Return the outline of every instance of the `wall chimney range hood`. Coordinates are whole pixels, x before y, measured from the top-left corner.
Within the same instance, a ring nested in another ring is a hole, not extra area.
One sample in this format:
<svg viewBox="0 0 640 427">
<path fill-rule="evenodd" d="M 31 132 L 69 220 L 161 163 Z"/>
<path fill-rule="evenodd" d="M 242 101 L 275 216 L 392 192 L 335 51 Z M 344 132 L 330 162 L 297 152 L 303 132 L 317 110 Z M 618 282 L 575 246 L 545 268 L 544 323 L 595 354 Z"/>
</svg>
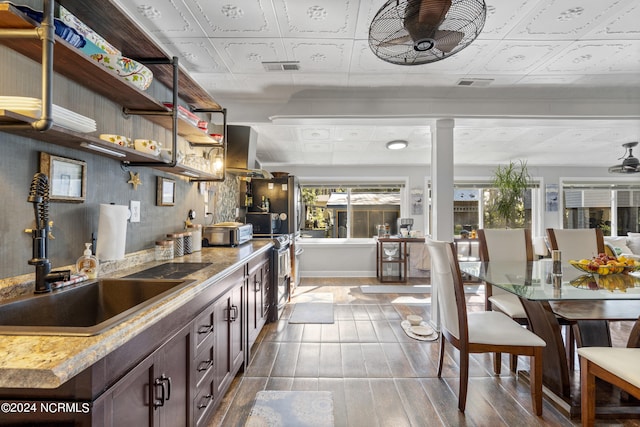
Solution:
<svg viewBox="0 0 640 427">
<path fill-rule="evenodd" d="M 261 166 L 256 157 L 257 147 L 257 133 L 249 126 L 227 125 L 226 139 L 227 145 L 226 171 L 231 174 L 259 178 L 272 178 L 273 176 L 267 171 L 261 169 Z"/>
</svg>

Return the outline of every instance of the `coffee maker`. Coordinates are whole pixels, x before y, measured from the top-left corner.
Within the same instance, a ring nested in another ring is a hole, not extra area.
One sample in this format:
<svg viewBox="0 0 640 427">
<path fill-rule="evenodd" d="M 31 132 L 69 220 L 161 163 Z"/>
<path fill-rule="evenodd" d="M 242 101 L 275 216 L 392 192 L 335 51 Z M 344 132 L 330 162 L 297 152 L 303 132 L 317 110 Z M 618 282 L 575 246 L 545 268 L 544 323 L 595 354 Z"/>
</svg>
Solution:
<svg viewBox="0 0 640 427">
<path fill-rule="evenodd" d="M 414 222 L 413 218 L 398 218 L 397 221 L 397 225 L 398 235 L 404 237 L 409 236 L 411 230 Z M 404 233 L 403 230 L 407 230 Z"/>
</svg>

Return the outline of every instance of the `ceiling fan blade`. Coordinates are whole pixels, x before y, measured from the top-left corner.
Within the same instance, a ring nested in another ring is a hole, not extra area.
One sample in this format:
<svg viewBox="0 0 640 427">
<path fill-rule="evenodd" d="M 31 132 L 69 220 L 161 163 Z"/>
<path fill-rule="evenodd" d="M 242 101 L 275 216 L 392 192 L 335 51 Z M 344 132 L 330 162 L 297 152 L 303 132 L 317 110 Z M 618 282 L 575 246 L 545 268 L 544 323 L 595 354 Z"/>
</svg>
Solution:
<svg viewBox="0 0 640 427">
<path fill-rule="evenodd" d="M 401 45 L 412 45 L 413 41 L 410 35 L 403 35 L 405 36 L 401 36 L 386 40 L 380 42 L 379 45 L 381 47 L 391 47 Z"/>
<path fill-rule="evenodd" d="M 434 36 L 435 43 L 434 46 L 435 48 L 445 53 L 451 52 L 461 41 L 465 37 L 463 32 L 444 30 L 436 30 Z"/>
<path fill-rule="evenodd" d="M 444 19 L 444 18 L 451 7 L 451 0 L 410 0 L 405 11 L 405 20 L 409 12 L 410 9 L 414 9 L 413 13 L 417 12 L 418 23 L 432 27 L 437 27 Z"/>
<path fill-rule="evenodd" d="M 434 34 L 437 30 L 438 26 L 442 23 L 451 5 L 451 0 L 409 0 L 405 9 L 405 14 L 403 22 L 404 27 L 411 36 L 414 42 L 422 40 L 434 38 Z"/>
</svg>

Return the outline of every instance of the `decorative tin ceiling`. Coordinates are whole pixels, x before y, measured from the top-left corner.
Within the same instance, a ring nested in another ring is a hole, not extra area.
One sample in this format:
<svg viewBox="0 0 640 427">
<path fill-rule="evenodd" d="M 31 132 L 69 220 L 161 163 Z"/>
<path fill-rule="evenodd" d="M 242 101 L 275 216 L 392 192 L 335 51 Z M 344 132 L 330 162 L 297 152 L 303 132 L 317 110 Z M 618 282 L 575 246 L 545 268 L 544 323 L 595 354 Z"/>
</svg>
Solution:
<svg viewBox="0 0 640 427">
<path fill-rule="evenodd" d="M 622 153 L 621 143 L 640 139 L 640 3 L 634 0 L 487 0 L 487 21 L 482 33 L 472 45 L 445 61 L 406 68 L 381 61 L 370 51 L 367 40 L 369 24 L 384 0 L 117 0 L 170 54 L 178 56 L 183 67 L 229 111 L 230 123 L 252 124 L 259 132 L 258 157 L 264 166 L 380 164 L 429 164 L 432 119 L 455 118 L 455 159 L 458 164 L 495 164 L 523 158 L 531 165 L 586 165 L 598 167 L 611 166 Z M 409 149 L 390 152 L 383 147 L 391 139 L 408 139 Z"/>
</svg>

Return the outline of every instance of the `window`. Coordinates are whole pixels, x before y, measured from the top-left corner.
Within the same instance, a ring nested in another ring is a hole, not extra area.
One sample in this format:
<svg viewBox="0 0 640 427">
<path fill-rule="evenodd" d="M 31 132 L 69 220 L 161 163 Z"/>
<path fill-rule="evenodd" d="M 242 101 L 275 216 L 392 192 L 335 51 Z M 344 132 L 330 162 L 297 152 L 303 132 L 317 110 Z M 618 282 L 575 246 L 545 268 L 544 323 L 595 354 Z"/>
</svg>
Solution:
<svg viewBox="0 0 640 427">
<path fill-rule="evenodd" d="M 616 184 L 568 183 L 563 183 L 563 199 L 564 207 L 563 228 L 600 228 L 604 235 L 611 235 L 626 236 L 628 232 L 640 232 L 640 185 Z"/>
<path fill-rule="evenodd" d="M 454 187 L 454 235 L 459 236 L 480 228 L 505 228 L 505 220 L 498 216 L 493 209 L 494 202 L 498 196 L 497 191 L 491 187 L 489 182 L 455 182 Z M 534 183 L 533 187 L 526 191 L 522 205 L 517 208 L 521 214 L 515 226 L 531 229 L 533 234 L 537 231 L 535 227 L 538 220 L 537 208 L 540 195 L 538 185 Z"/>
<path fill-rule="evenodd" d="M 377 226 L 383 224 L 389 224 L 391 234 L 396 234 L 397 220 L 400 216 L 401 197 L 402 185 L 394 184 L 377 185 L 373 184 L 348 185 L 302 185 L 302 195 L 304 203 L 304 221 L 301 233 L 305 237 L 326 238 L 370 238 L 377 234 Z"/>
</svg>

